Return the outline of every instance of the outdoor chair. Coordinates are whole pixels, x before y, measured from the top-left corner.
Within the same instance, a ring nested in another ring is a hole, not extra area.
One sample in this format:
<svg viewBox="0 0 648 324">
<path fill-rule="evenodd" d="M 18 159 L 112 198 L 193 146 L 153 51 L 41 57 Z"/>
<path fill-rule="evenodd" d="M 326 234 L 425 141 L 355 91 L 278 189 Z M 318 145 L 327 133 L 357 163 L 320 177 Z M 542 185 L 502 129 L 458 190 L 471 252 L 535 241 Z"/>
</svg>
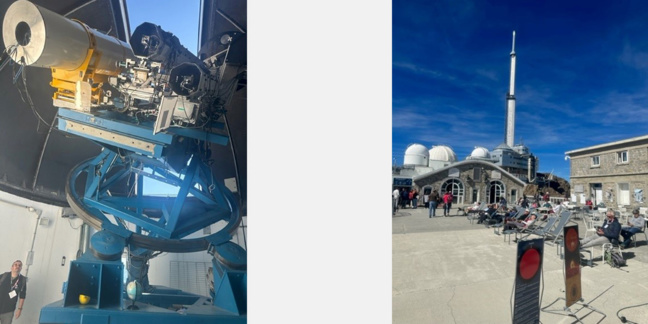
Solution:
<svg viewBox="0 0 648 324">
<path fill-rule="evenodd" d="M 557 221 L 558 221 L 559 217 L 551 216 L 552 217 L 548 217 L 545 221 L 540 221 L 536 227 L 526 232 L 526 235 L 521 235 L 520 239 L 525 239 L 531 235 L 536 235 L 545 238 L 548 232 L 552 230 Z"/>
<path fill-rule="evenodd" d="M 504 240 L 505 242 L 508 236 L 509 243 L 510 245 L 510 237 L 513 233 L 515 236 L 515 241 L 519 240 L 518 239 L 518 234 L 530 233 L 536 228 L 536 224 L 542 222 L 537 217 L 529 224 L 525 227 L 517 227 L 512 229 L 506 230 L 502 230 L 502 234 L 504 235 Z"/>
<path fill-rule="evenodd" d="M 647 224 L 645 224 L 643 228 L 638 232 L 633 234 L 632 238 L 635 248 L 637 245 L 637 240 L 636 238 L 637 234 L 643 234 L 645 238 L 645 242 L 647 242 L 648 244 L 648 235 L 646 232 L 646 228 Z"/>
<path fill-rule="evenodd" d="M 482 212 L 486 207 L 488 205 L 484 202 L 482 202 L 479 207 L 475 210 L 467 210 L 463 209 L 462 211 L 466 214 L 467 218 L 470 222 L 472 225 L 476 218 L 478 219 L 481 211 Z"/>
<path fill-rule="evenodd" d="M 559 219 L 557 224 L 553 229 L 549 231 L 545 237 L 545 239 L 549 237 L 549 238 L 553 237 L 553 240 L 546 243 L 552 244 L 552 245 L 557 243 L 558 239 L 562 237 L 564 227 L 570 219 L 571 215 L 570 211 L 566 210 L 561 213 L 560 214 L 558 218 Z"/>
</svg>

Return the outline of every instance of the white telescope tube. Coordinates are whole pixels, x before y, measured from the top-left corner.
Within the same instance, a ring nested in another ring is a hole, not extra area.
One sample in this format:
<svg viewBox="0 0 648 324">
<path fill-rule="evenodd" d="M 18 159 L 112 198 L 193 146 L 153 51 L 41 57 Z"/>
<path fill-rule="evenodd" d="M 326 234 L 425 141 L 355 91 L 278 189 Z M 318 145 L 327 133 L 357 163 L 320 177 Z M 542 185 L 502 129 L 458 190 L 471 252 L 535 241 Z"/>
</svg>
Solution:
<svg viewBox="0 0 648 324">
<path fill-rule="evenodd" d="M 18 0 L 8 8 L 3 21 L 3 40 L 6 48 L 17 46 L 16 53 L 11 59 L 20 63 L 23 57 L 26 65 L 67 70 L 75 70 L 82 65 L 88 54 L 88 50 L 93 48 L 102 54 L 94 73 L 112 75 L 118 74 L 121 69 L 118 63 L 135 58 L 130 45 L 113 37 L 105 35 L 87 27 L 79 22 L 70 20 L 53 12 L 25 0 Z M 91 33 L 95 37 L 96 47 L 91 42 Z"/>
</svg>

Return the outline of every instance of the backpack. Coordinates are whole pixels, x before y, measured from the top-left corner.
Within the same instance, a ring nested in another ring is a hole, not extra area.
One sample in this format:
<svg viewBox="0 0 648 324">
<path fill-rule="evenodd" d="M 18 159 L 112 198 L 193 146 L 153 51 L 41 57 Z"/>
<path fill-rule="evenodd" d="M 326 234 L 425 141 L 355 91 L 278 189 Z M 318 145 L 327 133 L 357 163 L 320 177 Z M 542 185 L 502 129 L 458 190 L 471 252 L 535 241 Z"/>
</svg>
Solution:
<svg viewBox="0 0 648 324">
<path fill-rule="evenodd" d="M 605 262 L 609 264 L 610 266 L 618 268 L 619 267 L 626 266 L 626 261 L 623 257 L 622 253 L 619 252 L 610 247 L 608 247 L 605 251 Z"/>
</svg>

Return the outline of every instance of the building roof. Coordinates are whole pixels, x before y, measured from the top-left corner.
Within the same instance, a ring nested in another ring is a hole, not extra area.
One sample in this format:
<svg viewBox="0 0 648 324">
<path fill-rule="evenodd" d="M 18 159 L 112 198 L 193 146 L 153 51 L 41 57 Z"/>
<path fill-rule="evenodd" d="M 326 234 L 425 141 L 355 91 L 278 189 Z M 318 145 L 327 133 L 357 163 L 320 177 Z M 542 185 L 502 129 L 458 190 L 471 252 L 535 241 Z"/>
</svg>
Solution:
<svg viewBox="0 0 648 324">
<path fill-rule="evenodd" d="M 630 144 L 634 142 L 644 141 L 648 141 L 648 135 L 642 135 L 644 136 L 635 137 L 618 141 L 601 144 L 583 148 L 573 150 L 565 152 L 566 155 L 573 155 L 581 153 L 585 153 L 589 151 L 601 150 L 602 149 L 611 148 L 615 146 L 626 145 Z"/>
<path fill-rule="evenodd" d="M 433 174 L 440 172 L 446 171 L 452 168 L 455 168 L 467 164 L 480 164 L 484 166 L 498 171 L 510 178 L 517 183 L 522 186 L 526 186 L 526 183 L 507 171 L 491 162 L 484 161 L 478 160 L 467 160 L 455 163 L 450 165 L 430 172 L 413 177 L 413 182 L 427 177 Z"/>
<path fill-rule="evenodd" d="M 502 143 L 496 147 L 495 150 L 513 150 L 512 148 L 505 143 Z"/>
</svg>

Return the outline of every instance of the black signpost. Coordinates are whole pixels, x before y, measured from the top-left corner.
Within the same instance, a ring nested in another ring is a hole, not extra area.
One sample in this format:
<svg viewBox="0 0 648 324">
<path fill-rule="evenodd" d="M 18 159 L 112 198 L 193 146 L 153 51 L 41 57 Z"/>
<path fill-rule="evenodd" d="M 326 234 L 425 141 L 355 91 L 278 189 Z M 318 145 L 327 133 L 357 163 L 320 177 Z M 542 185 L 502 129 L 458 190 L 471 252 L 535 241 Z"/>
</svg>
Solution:
<svg viewBox="0 0 648 324">
<path fill-rule="evenodd" d="M 539 323 L 540 317 L 540 304 L 539 300 L 540 294 L 540 280 L 542 273 L 542 266 L 544 246 L 544 240 L 541 238 L 532 240 L 525 240 L 518 242 L 515 287 L 515 295 L 513 324 L 534 324 Z"/>
</svg>

